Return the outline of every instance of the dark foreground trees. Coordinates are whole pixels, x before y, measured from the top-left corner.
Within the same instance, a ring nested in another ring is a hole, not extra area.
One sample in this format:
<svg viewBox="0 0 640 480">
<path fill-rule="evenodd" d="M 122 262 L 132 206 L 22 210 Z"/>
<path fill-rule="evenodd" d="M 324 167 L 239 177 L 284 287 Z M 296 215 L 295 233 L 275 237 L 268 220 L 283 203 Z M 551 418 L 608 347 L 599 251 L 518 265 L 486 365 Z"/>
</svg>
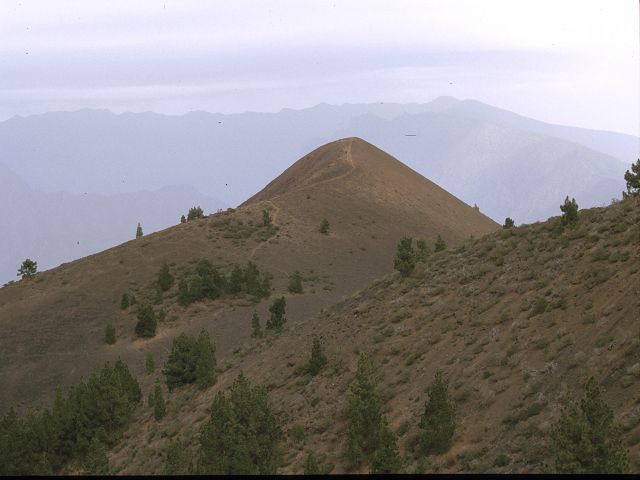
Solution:
<svg viewBox="0 0 640 480">
<path fill-rule="evenodd" d="M 280 461 L 278 446 L 282 433 L 269 404 L 266 391 L 263 387 L 252 387 L 247 379 L 241 374 L 236 379 L 228 392 L 219 392 L 213 401 L 210 419 L 200 430 L 200 449 L 198 463 L 198 474 L 240 475 L 275 474 Z"/>
<path fill-rule="evenodd" d="M 348 420 L 347 435 L 347 458 L 355 465 L 360 465 L 364 462 L 369 463 L 372 473 L 399 473 L 402 463 L 399 455 L 395 435 L 390 430 L 383 416 L 383 403 L 377 391 L 377 377 L 372 363 L 365 355 L 361 355 L 358 360 L 358 364 L 355 378 L 351 385 L 348 402 L 347 415 Z"/>
<path fill-rule="evenodd" d="M 421 438 L 421 445 L 422 449 L 425 454 L 438 454 L 446 452 L 451 445 L 455 428 L 455 408 L 448 396 L 448 385 L 442 373 L 439 369 L 435 375 L 434 380 L 428 389 L 429 398 L 425 404 L 425 409 L 420 421 L 420 426 L 423 431 Z"/>
<path fill-rule="evenodd" d="M 630 467 L 626 451 L 623 444 L 621 427 L 615 423 L 612 410 L 601 397 L 598 385 L 594 378 L 590 376 L 585 385 L 585 394 L 580 403 L 569 395 L 565 399 L 560 418 L 552 430 L 550 446 L 551 452 L 557 473 L 578 473 L 599 474 L 626 473 Z"/>
<path fill-rule="evenodd" d="M 70 389 L 65 396 L 58 390 L 53 407 L 39 412 L 31 412 L 21 419 L 12 410 L 0 419 L 0 475 L 39 475 L 57 473 L 71 459 L 78 459 L 88 473 L 106 473 L 104 446 L 111 446 L 120 438 L 123 428 L 130 422 L 134 410 L 141 398 L 140 387 L 123 362 L 119 360 L 113 365 L 107 363 L 100 373 L 92 375 L 86 382 Z"/>
</svg>

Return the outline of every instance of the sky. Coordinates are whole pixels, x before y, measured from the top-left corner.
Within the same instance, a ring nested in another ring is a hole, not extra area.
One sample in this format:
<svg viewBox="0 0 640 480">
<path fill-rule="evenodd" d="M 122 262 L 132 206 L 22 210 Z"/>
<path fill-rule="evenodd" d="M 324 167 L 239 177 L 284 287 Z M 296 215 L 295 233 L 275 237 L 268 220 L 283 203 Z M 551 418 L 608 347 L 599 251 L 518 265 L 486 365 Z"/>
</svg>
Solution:
<svg viewBox="0 0 640 480">
<path fill-rule="evenodd" d="M 323 1 L 277 0 L 245 1 L 157 0 L 76 0 L 1 0 L 0 5 L 0 121 L 18 115 L 87 108 L 106 108 L 115 112 L 138 111 L 179 114 L 194 110 L 228 113 L 310 107 L 319 103 L 427 102 L 441 95 L 475 99 L 548 122 L 640 135 L 639 15 L 638 0 L 401 0 Z"/>
</svg>

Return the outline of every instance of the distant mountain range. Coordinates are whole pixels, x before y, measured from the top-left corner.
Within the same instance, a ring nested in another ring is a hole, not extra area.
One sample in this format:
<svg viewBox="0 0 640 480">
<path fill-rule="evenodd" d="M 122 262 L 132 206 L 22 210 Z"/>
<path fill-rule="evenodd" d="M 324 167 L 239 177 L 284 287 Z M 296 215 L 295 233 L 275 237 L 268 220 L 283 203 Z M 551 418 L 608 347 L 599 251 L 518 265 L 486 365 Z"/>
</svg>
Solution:
<svg viewBox="0 0 640 480">
<path fill-rule="evenodd" d="M 47 269 L 69 261 L 95 253 L 134 238 L 137 223 L 141 222 L 144 233 L 148 233 L 162 229 L 179 222 L 180 216 L 186 213 L 191 206 L 201 205 L 208 214 L 225 205 L 220 201 L 203 195 L 192 187 L 182 186 L 167 187 L 151 192 L 146 191 L 107 195 L 89 193 L 79 194 L 62 192 L 47 193 L 32 189 L 18 176 L 0 164 L 0 233 L 2 237 L 2 251 L 0 255 L 0 283 L 15 280 L 18 266 L 27 257 L 37 261 L 39 270 Z"/>
<path fill-rule="evenodd" d="M 86 110 L 17 117 L 0 123 L 0 160 L 35 191 L 86 194 L 114 195 L 145 190 L 158 190 L 169 185 L 188 185 L 214 199 L 209 205 L 239 205 L 306 152 L 337 138 L 357 136 L 378 146 L 470 205 L 477 204 L 482 212 L 500 223 L 509 215 L 518 223 L 537 221 L 559 213 L 558 207 L 566 195 L 575 197 L 581 208 L 606 204 L 624 189 L 623 173 L 639 155 L 640 139 L 629 135 L 547 124 L 472 100 L 441 97 L 427 104 L 320 105 L 304 110 L 284 109 L 277 113 L 247 113 L 227 115 L 197 111 L 176 117 L 150 113 L 128 113 L 117 115 L 105 110 Z M 165 216 L 158 228 L 167 227 L 178 212 L 192 204 L 207 203 L 196 191 L 181 190 L 182 203 L 169 213 L 173 200 L 163 200 Z M 152 214 L 144 210 L 126 217 L 128 202 L 123 200 L 123 209 L 113 207 L 114 218 L 126 218 L 128 229 L 134 228 L 138 217 L 151 232 Z M 8 220 L 6 210 L 0 212 L 0 225 L 21 226 Z M 56 221 L 53 212 L 47 213 L 51 224 L 65 229 L 66 221 Z M 56 226 L 45 236 L 51 243 Z M 72 216 L 78 224 L 85 222 L 80 216 Z M 29 255 L 24 247 L 18 257 Z M 47 251 L 57 251 L 58 247 L 50 246 Z M 0 263 L 7 263 L 4 252 Z M 104 243 L 90 251 L 106 247 Z"/>
</svg>

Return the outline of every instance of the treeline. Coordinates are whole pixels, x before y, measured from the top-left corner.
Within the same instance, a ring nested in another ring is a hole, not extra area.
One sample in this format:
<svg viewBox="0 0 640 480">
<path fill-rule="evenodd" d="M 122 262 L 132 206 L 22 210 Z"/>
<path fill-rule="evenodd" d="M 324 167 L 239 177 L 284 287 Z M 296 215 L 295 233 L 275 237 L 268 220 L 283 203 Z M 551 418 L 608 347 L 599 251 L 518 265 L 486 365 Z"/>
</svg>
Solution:
<svg viewBox="0 0 640 480">
<path fill-rule="evenodd" d="M 57 473 L 71 460 L 78 461 L 84 473 L 108 474 L 108 464 L 105 447 L 115 444 L 123 430 L 130 421 L 134 410 L 142 397 L 140 387 L 124 362 L 118 360 L 113 366 L 107 363 L 99 374 L 92 375 L 86 383 L 82 383 L 70 389 L 65 396 L 59 390 L 52 408 L 37 412 L 30 412 L 22 419 L 12 410 L 0 420 L 0 475 L 45 475 Z"/>
<path fill-rule="evenodd" d="M 245 293 L 254 297 L 257 301 L 263 298 L 268 298 L 271 291 L 271 279 L 268 274 L 260 272 L 256 265 L 249 261 L 244 268 L 235 264 L 228 278 L 206 259 L 202 259 L 197 262 L 195 269 L 195 275 L 189 280 L 185 279 L 181 280 L 178 287 L 178 303 L 183 306 L 205 299 L 216 299 L 226 295 L 234 295 Z"/>
</svg>

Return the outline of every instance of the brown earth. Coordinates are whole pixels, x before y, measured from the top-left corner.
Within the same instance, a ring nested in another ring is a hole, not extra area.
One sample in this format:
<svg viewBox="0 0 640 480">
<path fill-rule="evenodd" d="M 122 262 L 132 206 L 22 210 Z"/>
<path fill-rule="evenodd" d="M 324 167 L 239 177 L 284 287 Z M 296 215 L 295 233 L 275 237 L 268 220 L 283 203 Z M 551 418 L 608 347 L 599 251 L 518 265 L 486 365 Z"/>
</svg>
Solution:
<svg viewBox="0 0 640 480">
<path fill-rule="evenodd" d="M 428 385 L 437 369 L 443 369 L 457 407 L 457 428 L 450 452 L 425 459 L 427 472 L 541 472 L 549 459 L 546 448 L 549 429 L 558 417 L 562 398 L 568 392 L 580 397 L 586 376 L 594 374 L 623 429 L 633 472 L 640 472 L 640 199 L 631 198 L 608 207 L 581 211 L 578 226 L 563 229 L 557 216 L 546 222 L 495 232 L 433 255 L 405 280 L 396 273 L 389 274 L 316 315 L 292 322 L 285 333 L 259 340 L 248 340 L 222 363 L 217 385 L 203 392 L 191 386 L 166 396 L 169 414 L 157 423 L 148 407 L 139 408 L 122 442 L 110 453 L 110 462 L 116 473 L 162 473 L 168 442 L 181 437 L 196 451 L 198 430 L 207 419 L 213 397 L 242 371 L 253 382 L 265 385 L 284 432 L 282 473 L 301 473 L 308 452 L 314 451 L 334 474 L 348 470 L 342 456 L 345 446 L 345 403 L 359 353 L 367 352 L 376 365 L 391 427 L 398 433 L 401 453 L 407 457 L 407 472 L 415 471 L 420 457 L 415 448 Z M 329 363 L 316 378 L 300 371 L 309 358 L 311 339 L 315 334 L 323 340 Z M 285 196 L 288 186 L 274 182 L 273 189 Z"/>
<path fill-rule="evenodd" d="M 269 303 L 277 296 L 286 295 L 289 326 L 306 322 L 322 309 L 391 271 L 396 242 L 404 235 L 422 238 L 432 245 L 439 233 L 450 246 L 496 230 L 498 225 L 382 151 L 358 138 L 349 138 L 323 146 L 300 160 L 240 208 L 178 225 L 42 273 L 0 289 L 0 412 L 13 406 L 19 409 L 46 404 L 53 397 L 55 387 L 74 385 L 107 362 L 122 357 L 147 390 L 152 379 L 144 376 L 144 358 L 149 351 L 158 365 L 163 364 L 175 335 L 207 329 L 216 342 L 220 364 L 249 339 L 251 313 L 255 306 L 264 324 Z M 247 297 L 201 302 L 184 309 L 175 302 L 177 280 L 185 276 L 196 258 L 206 258 L 228 274 L 234 262 L 244 264 L 249 259 L 274 276 L 272 297 L 256 305 Z M 123 292 L 134 293 L 139 301 L 153 301 L 153 283 L 163 262 L 169 263 L 176 282 L 155 308 L 166 312 L 166 320 L 160 323 L 157 336 L 151 339 L 135 339 L 135 307 L 122 312 L 118 306 Z M 295 269 L 303 273 L 305 293 L 300 296 L 286 293 L 288 277 Z M 119 341 L 110 347 L 103 342 L 105 326 L 115 325 Z M 262 227 L 262 209 L 270 209 L 276 229 Z M 330 222 L 330 235 L 322 235 L 317 230 L 323 217 Z"/>
</svg>

